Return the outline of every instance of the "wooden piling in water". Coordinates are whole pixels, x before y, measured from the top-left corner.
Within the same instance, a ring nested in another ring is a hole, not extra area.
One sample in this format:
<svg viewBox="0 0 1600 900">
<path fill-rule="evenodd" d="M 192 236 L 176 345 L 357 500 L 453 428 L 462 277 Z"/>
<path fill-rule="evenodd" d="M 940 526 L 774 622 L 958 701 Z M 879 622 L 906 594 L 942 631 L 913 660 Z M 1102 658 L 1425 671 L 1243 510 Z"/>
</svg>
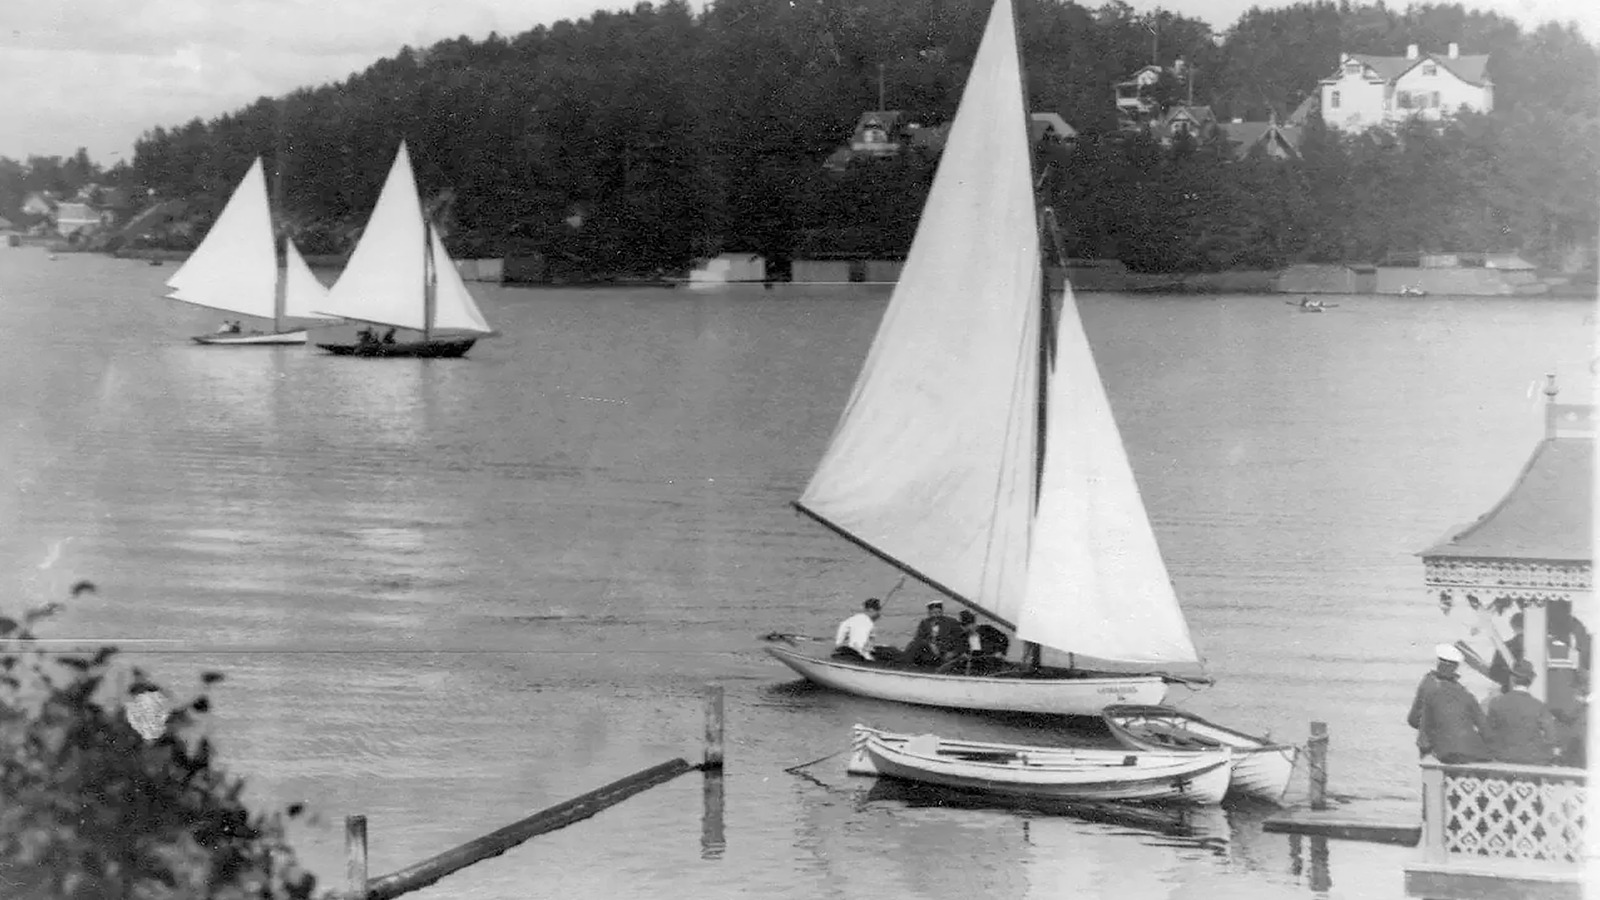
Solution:
<svg viewBox="0 0 1600 900">
<path fill-rule="evenodd" d="M 347 869 L 346 888 L 349 897 L 364 897 L 367 889 L 368 869 L 367 824 L 365 815 L 353 815 L 345 817 L 345 830 L 347 857 Z"/>
<path fill-rule="evenodd" d="M 704 761 L 701 768 L 708 772 L 722 770 L 724 762 L 724 690 L 722 685 L 707 685 L 705 713 L 705 740 Z"/>
<path fill-rule="evenodd" d="M 672 779 L 696 768 L 680 758 L 652 767 L 540 812 L 424 861 L 390 874 L 365 880 L 363 892 L 352 896 L 373 900 L 387 900 L 428 886 L 453 873 L 483 860 L 497 856 L 537 835 L 558 829 L 591 816 L 636 794 Z M 361 820 L 361 871 L 365 874 L 365 817 L 349 817 Z M 354 874 L 356 863 L 352 855 L 349 870 Z"/>
<path fill-rule="evenodd" d="M 1326 796 L 1327 784 L 1327 766 L 1326 759 L 1329 739 L 1325 722 L 1312 722 L 1310 726 L 1310 737 L 1307 744 L 1310 806 L 1312 810 L 1325 810 L 1327 806 Z"/>
</svg>

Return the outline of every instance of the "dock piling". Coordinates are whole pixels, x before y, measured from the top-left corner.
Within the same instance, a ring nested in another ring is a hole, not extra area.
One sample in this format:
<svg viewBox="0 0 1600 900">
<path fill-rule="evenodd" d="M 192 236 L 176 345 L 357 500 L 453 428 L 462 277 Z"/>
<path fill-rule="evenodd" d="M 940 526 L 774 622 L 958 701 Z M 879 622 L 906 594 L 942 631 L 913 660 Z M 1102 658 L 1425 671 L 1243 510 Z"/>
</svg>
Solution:
<svg viewBox="0 0 1600 900">
<path fill-rule="evenodd" d="M 721 771 L 724 763 L 724 688 L 720 685 L 707 685 L 705 713 L 705 740 L 704 761 L 701 768 L 708 772 Z"/>
<path fill-rule="evenodd" d="M 352 898 L 365 898 L 367 889 L 368 869 L 367 823 L 365 815 L 351 815 L 345 817 L 345 829 L 347 860 L 347 895 Z"/>
<path fill-rule="evenodd" d="M 1329 739 L 1325 722 L 1312 722 L 1310 726 L 1310 737 L 1307 744 L 1308 758 L 1309 792 L 1310 809 L 1319 811 L 1327 808 L 1326 794 L 1327 786 L 1327 766 L 1326 759 Z"/>
</svg>

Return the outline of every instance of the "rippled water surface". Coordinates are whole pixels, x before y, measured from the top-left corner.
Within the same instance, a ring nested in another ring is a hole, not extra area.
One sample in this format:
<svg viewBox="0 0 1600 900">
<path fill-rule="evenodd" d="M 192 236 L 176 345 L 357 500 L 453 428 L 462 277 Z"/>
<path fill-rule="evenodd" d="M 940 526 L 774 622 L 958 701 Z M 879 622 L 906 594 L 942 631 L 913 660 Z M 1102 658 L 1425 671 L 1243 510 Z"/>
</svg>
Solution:
<svg viewBox="0 0 1600 900">
<path fill-rule="evenodd" d="M 0 368 L 0 571 L 6 604 L 59 595 L 78 577 L 101 585 L 50 626 L 52 637 L 119 641 L 165 684 L 182 688 L 207 667 L 226 671 L 215 728 L 226 759 L 262 804 L 307 800 L 321 818 L 296 832 L 299 851 L 326 878 L 343 878 L 342 816 L 368 815 L 373 874 L 390 871 L 672 756 L 699 759 L 703 685 L 725 685 L 728 721 L 724 847 L 704 846 L 701 778 L 692 774 L 441 882 L 418 897 L 1058 897 L 1194 898 L 1399 897 L 1405 849 L 1339 842 L 1302 846 L 1261 830 L 1262 810 L 1226 809 L 1177 823 L 951 805 L 934 796 L 844 776 L 842 757 L 790 774 L 784 769 L 843 749 L 852 722 L 973 737 L 1058 740 L 1035 723 L 898 707 L 806 688 L 761 652 L 756 636 L 774 629 L 824 635 L 867 594 L 886 591 L 895 573 L 790 510 L 832 428 L 883 308 L 886 287 L 722 291 L 473 289 L 502 334 L 460 361 L 350 360 L 298 349 L 215 349 L 189 343 L 218 317 L 160 299 L 169 267 L 27 249 L 0 251 L 6 347 Z M 1535 383 L 1551 371 L 1575 394 L 1594 354 L 1590 304 L 1556 300 L 1343 297 L 1329 314 L 1304 316 L 1275 297 L 1142 297 L 1080 296 L 1087 329 L 1171 571 L 1217 686 L 1171 698 L 1231 725 L 1302 740 L 1311 719 L 1329 723 L 1333 791 L 1410 814 L 1418 792 L 1405 707 L 1443 627 L 1414 551 L 1487 509 L 1509 485 L 1542 428 Z M 926 593 L 907 587 L 879 626 L 903 642 Z"/>
</svg>

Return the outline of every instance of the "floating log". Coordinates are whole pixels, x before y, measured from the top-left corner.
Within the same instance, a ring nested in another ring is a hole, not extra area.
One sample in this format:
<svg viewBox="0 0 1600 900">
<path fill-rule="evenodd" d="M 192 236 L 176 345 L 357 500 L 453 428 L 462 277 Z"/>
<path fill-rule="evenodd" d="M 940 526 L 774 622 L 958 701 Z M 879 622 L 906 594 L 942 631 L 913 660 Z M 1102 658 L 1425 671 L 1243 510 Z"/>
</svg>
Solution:
<svg viewBox="0 0 1600 900">
<path fill-rule="evenodd" d="M 556 830 L 589 817 L 633 795 L 668 781 L 696 768 L 680 758 L 652 767 L 540 812 L 424 861 L 388 875 L 366 880 L 364 892 L 351 895 L 366 900 L 385 900 L 426 887 L 453 873 L 483 860 L 497 856 L 537 835 Z M 362 868 L 365 869 L 365 845 L 362 841 Z M 351 872 L 355 872 L 355 861 L 351 859 Z"/>
</svg>

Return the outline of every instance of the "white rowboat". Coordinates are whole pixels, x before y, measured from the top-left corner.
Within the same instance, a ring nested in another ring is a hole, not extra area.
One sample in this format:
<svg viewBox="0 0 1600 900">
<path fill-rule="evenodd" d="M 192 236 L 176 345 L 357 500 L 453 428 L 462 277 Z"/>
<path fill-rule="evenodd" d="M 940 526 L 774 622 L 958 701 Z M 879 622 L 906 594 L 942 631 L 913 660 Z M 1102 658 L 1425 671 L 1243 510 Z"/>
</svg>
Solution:
<svg viewBox="0 0 1600 900">
<path fill-rule="evenodd" d="M 1212 723 L 1194 714 L 1166 706 L 1129 705 L 1107 707 L 1102 715 L 1114 737 L 1131 749 L 1150 751 L 1186 751 L 1204 753 L 1227 747 L 1234 753 L 1235 761 L 1230 788 L 1233 792 L 1279 803 L 1286 792 L 1300 748 L 1294 745 L 1278 743 Z"/>
</svg>

